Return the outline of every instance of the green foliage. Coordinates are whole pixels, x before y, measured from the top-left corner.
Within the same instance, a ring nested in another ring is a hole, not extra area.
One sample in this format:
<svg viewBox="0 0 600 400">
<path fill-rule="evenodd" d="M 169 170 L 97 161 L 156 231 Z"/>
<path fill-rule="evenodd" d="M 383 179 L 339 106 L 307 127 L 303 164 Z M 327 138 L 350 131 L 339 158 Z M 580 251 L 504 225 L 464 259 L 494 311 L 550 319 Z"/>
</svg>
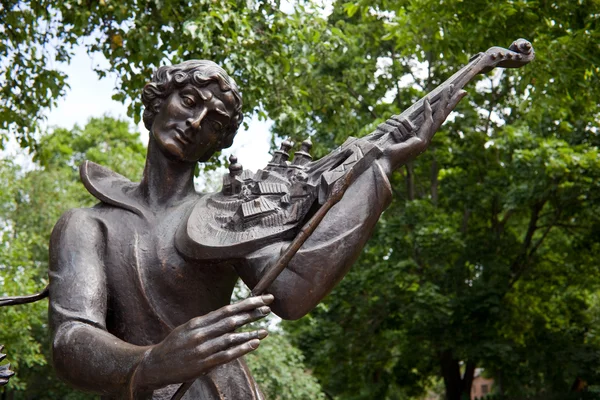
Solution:
<svg viewBox="0 0 600 400">
<path fill-rule="evenodd" d="M 46 0 L 23 1 L 15 0 L 3 0 L 0 4 L 0 61 L 0 99 L 0 149 L 9 134 L 17 138 L 22 147 L 34 147 L 34 134 L 38 126 L 43 110 L 55 104 L 58 97 L 64 95 L 66 86 L 66 76 L 52 66 L 54 61 L 67 61 L 70 56 L 70 47 L 77 41 L 77 34 L 69 29 L 64 29 L 60 21 L 60 14 L 51 7 L 54 2 Z M 50 49 L 50 44 L 57 44 Z"/>
<path fill-rule="evenodd" d="M 471 54 L 522 36 L 532 40 L 538 56 L 532 64 L 518 71 L 506 71 L 483 79 L 457 109 L 458 115 L 437 134 L 431 149 L 392 178 L 395 200 L 380 222 L 361 259 L 329 298 L 302 322 L 285 325 L 327 392 L 341 399 L 395 399 L 403 392 L 415 397 L 429 388 L 431 376 L 441 375 L 445 379 L 447 399 L 456 399 L 471 389 L 461 375 L 461 365 L 487 368 L 501 383 L 505 395 L 567 394 L 576 378 L 597 383 L 600 352 L 596 338 L 599 237 L 600 216 L 599 92 L 590 88 L 599 86 L 598 4 L 593 2 L 540 4 L 531 2 L 441 2 L 433 1 L 375 2 L 367 1 L 336 6 L 328 22 L 361 44 L 330 55 L 329 65 L 343 59 L 343 69 L 325 72 L 339 79 L 370 70 L 354 82 L 367 106 L 353 111 L 366 120 L 369 112 L 384 116 L 399 112 L 447 78 Z M 410 87 L 395 86 L 404 72 L 410 74 Z M 327 131 L 316 134 L 318 142 L 332 143 Z M 364 61 L 356 65 L 346 57 L 353 52 Z M 376 62 L 385 65 L 376 75 L 371 74 Z"/>
<path fill-rule="evenodd" d="M 268 339 L 262 341 L 258 350 L 246 356 L 246 360 L 262 390 L 268 399 L 277 400 L 324 400 L 325 398 L 317 381 L 305 368 L 303 361 L 304 357 L 300 351 L 291 345 L 284 335 L 276 333 L 270 335 Z"/>
<path fill-rule="evenodd" d="M 231 72 L 243 89 L 245 112 L 249 115 L 256 111 L 263 117 L 268 113 L 271 117 L 286 116 L 298 133 L 306 133 L 296 117 L 297 104 L 303 104 L 308 96 L 307 85 L 317 88 L 318 82 L 312 83 L 306 74 L 320 57 L 325 57 L 332 46 L 323 36 L 324 20 L 313 17 L 318 8 L 308 3 L 289 15 L 280 11 L 278 2 L 268 0 L 236 1 L 232 0 L 183 2 L 175 0 L 154 1 L 128 0 L 117 2 L 109 0 L 86 4 L 73 0 L 52 3 L 36 0 L 3 2 L 0 12 L 7 35 L 0 40 L 0 53 L 5 60 L 0 67 L 0 81 L 5 82 L 1 94 L 6 103 L 2 108 L 0 131 L 4 140 L 9 134 L 16 136 L 24 147 L 35 148 L 33 140 L 36 123 L 46 109 L 54 104 L 56 98 L 63 95 L 66 87 L 65 77 L 53 67 L 56 61 L 69 61 L 72 45 L 82 38 L 93 38 L 86 42 L 90 53 L 102 52 L 111 65 L 105 70 L 98 68 L 99 77 L 114 71 L 119 78 L 115 100 L 130 100 L 129 113 L 138 123 L 141 116 L 140 88 L 148 81 L 153 71 L 167 61 L 173 63 L 192 58 L 206 58 L 222 64 Z M 323 97 L 332 106 L 335 100 Z"/>
<path fill-rule="evenodd" d="M 0 15 L 9 33 L 0 45 L 9 62 L 2 63 L 3 99 L 0 132 L 20 135 L 22 146 L 31 146 L 32 123 L 65 87 L 64 78 L 47 66 L 53 64 L 31 54 L 53 40 L 57 59 L 69 59 L 69 46 L 79 38 L 94 36 L 88 50 L 103 52 L 111 65 L 99 75 L 114 71 L 119 77 L 116 100 L 130 101 L 129 114 L 138 120 L 141 108 L 139 91 L 157 65 L 196 57 L 212 59 L 230 70 L 244 92 L 245 112 L 275 119 L 274 134 L 299 140 L 313 134 L 315 156 L 324 155 L 349 135 L 362 136 L 388 116 L 397 114 L 448 77 L 473 54 L 494 45 L 507 46 L 519 36 L 533 41 L 537 59 L 522 70 L 496 73 L 471 85 L 453 120 L 438 133 L 429 151 L 391 178 L 396 199 L 383 218 L 361 259 L 332 295 L 305 320 L 285 328 L 306 356 L 306 361 L 327 392 L 339 399 L 394 399 L 420 395 L 431 385 L 432 377 L 443 375 L 449 400 L 468 390 L 468 380 L 460 379 L 460 365 L 483 367 L 501 381 L 505 396 L 566 394 L 576 377 L 591 383 L 600 380 L 599 306 L 600 202 L 599 127 L 600 81 L 600 3 L 592 0 L 553 2 L 513 1 L 364 0 L 334 2 L 332 14 L 325 17 L 312 2 L 297 3 L 293 13 L 280 12 L 278 1 L 102 1 L 85 4 L 72 0 L 48 4 L 33 0 L 2 3 Z M 14 265 L 42 262 L 35 273 L 23 267 L 21 286 L 43 278 L 44 225 L 56 220 L 54 214 L 19 213 L 19 222 L 34 232 L 15 236 L 24 244 L 12 244 Z M 44 166 L 84 156 L 85 139 L 65 131 L 55 141 L 40 146 L 35 159 Z M 27 199 L 14 183 L 10 192 L 2 193 L 3 215 L 17 215 L 13 198 Z M 28 176 L 9 164 L 2 171 L 4 181 L 19 182 Z M 130 171 L 125 159 L 101 159 Z M 59 32 L 42 35 L 48 20 Z M 45 201 L 64 199 L 57 188 Z M 74 184 L 75 174 L 72 164 L 64 172 Z M 99 148 L 85 156 L 109 156 Z M 46 187 L 40 175 L 32 186 Z M 33 349 L 28 362 L 38 363 Z"/>
<path fill-rule="evenodd" d="M 97 202 L 81 185 L 77 168 L 82 160 L 87 159 L 101 163 L 134 179 L 141 176 L 145 150 L 137 134 L 130 133 L 127 122 L 106 117 L 91 119 L 84 128 L 75 127 L 71 130 L 57 128 L 42 137 L 40 150 L 36 155 L 33 169 L 26 170 L 7 159 L 0 160 L 1 189 L 0 194 L 0 215 L 2 238 L 0 250 L 0 296 L 29 294 L 40 290 L 47 284 L 48 244 L 52 228 L 62 213 L 72 208 L 90 206 Z M 28 305 L 0 308 L 0 339 L 5 344 L 9 359 L 17 374 L 11 380 L 6 390 L 10 390 L 17 399 L 33 398 L 76 399 L 93 398 L 88 395 L 79 394 L 59 382 L 49 364 L 49 337 L 47 325 L 47 300 Z"/>
</svg>

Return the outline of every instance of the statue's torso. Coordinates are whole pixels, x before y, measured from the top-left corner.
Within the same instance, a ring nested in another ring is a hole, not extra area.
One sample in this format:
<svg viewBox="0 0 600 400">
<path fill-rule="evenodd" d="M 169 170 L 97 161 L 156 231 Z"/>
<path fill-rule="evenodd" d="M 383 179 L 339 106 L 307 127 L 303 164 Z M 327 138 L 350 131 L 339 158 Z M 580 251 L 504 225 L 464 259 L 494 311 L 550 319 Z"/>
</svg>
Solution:
<svg viewBox="0 0 600 400">
<path fill-rule="evenodd" d="M 104 265 L 107 281 L 108 304 L 107 317 L 107 330 L 116 336 L 130 343 L 138 345 L 149 345 L 158 343 L 176 327 L 192 318 L 204 315 L 229 303 L 237 277 L 233 264 L 235 260 L 216 263 L 192 261 L 184 259 L 175 248 L 175 233 L 180 224 L 185 223 L 190 210 L 198 199 L 192 199 L 154 215 L 146 213 L 144 217 L 127 210 L 109 204 L 100 204 L 91 210 L 97 219 L 104 227 L 105 240 Z M 205 376 L 199 378 L 185 396 L 186 400 L 209 400 L 216 399 L 257 400 L 263 398 L 242 358 L 215 369 Z M 154 392 L 153 400 L 169 400 L 179 385 L 172 385 Z"/>
<path fill-rule="evenodd" d="M 180 223 L 184 223 L 193 201 L 189 201 L 178 206 L 168 209 L 149 220 L 131 212 L 109 205 L 101 205 L 93 209 L 105 228 L 106 243 L 105 260 L 109 300 L 107 327 L 111 333 L 133 344 L 144 345 L 156 343 L 161 340 L 174 328 L 194 317 L 200 316 L 229 303 L 237 275 L 233 267 L 233 261 L 214 263 L 185 260 L 175 248 L 175 232 Z"/>
</svg>

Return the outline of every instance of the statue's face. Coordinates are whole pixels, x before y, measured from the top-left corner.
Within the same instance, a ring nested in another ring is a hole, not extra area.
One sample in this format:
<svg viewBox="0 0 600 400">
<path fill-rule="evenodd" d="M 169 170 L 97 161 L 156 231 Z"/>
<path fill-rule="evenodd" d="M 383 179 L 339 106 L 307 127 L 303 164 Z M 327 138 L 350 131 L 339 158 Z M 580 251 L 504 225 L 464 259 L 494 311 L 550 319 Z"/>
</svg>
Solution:
<svg viewBox="0 0 600 400">
<path fill-rule="evenodd" d="M 187 162 L 207 161 L 215 152 L 221 149 L 221 142 L 225 133 L 224 129 L 229 123 L 231 114 L 234 109 L 234 98 L 231 92 L 223 92 L 215 81 L 204 87 L 199 87 L 189 84 L 180 89 L 176 89 L 163 103 L 153 122 L 152 133 L 163 153 L 169 158 Z"/>
</svg>

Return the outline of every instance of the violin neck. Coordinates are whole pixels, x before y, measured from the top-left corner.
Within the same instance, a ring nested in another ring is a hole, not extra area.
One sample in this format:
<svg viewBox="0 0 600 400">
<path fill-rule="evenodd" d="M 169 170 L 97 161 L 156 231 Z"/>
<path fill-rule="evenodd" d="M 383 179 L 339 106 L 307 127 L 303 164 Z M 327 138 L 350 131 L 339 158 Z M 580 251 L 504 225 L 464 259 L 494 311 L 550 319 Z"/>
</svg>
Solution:
<svg viewBox="0 0 600 400">
<path fill-rule="evenodd" d="M 443 91 L 453 85 L 452 93 L 450 93 L 450 96 L 458 90 L 460 90 L 470 82 L 475 76 L 483 71 L 484 66 L 480 65 L 480 61 L 485 53 L 480 53 L 471 58 L 468 64 L 454 74 L 444 82 L 419 100 L 410 107 L 397 116 L 391 117 L 396 119 L 405 118 L 413 123 L 417 127 L 422 124 L 424 117 L 424 109 L 425 99 L 428 99 L 431 106 L 434 106 L 440 99 Z M 376 128 L 373 133 L 369 135 L 378 138 L 384 135 L 388 131 L 383 129 L 383 124 Z"/>
<path fill-rule="evenodd" d="M 405 119 L 409 121 L 418 129 L 421 125 L 424 119 L 424 109 L 425 100 L 426 98 L 432 107 L 439 101 L 443 92 L 452 85 L 452 89 L 448 96 L 451 96 L 458 90 L 460 90 L 470 82 L 477 74 L 486 73 L 497 67 L 506 68 L 518 68 L 531 62 L 535 57 L 535 53 L 530 43 L 524 39 L 517 39 L 508 49 L 497 47 L 491 47 L 486 52 L 478 53 L 470 59 L 468 64 L 461 69 L 444 82 L 399 115 L 391 117 L 396 120 Z M 384 122 L 372 133 L 368 135 L 367 140 L 377 140 L 389 132 L 389 127 Z"/>
</svg>

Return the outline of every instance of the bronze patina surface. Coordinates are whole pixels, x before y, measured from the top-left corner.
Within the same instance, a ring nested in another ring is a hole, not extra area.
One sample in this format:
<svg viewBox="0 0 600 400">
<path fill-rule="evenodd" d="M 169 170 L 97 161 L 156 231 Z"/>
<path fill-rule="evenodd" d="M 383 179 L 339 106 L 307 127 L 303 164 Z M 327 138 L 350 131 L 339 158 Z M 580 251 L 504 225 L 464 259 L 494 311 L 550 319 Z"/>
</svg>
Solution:
<svg viewBox="0 0 600 400">
<path fill-rule="evenodd" d="M 9 380 L 14 374 L 14 372 L 10 370 L 10 364 L 3 364 L 5 365 L 0 365 L 0 386 L 3 386 L 7 384 Z M 6 354 L 1 353 L 3 352 L 4 346 L 0 344 L 0 362 L 1 362 L 6 358 Z"/>
</svg>

